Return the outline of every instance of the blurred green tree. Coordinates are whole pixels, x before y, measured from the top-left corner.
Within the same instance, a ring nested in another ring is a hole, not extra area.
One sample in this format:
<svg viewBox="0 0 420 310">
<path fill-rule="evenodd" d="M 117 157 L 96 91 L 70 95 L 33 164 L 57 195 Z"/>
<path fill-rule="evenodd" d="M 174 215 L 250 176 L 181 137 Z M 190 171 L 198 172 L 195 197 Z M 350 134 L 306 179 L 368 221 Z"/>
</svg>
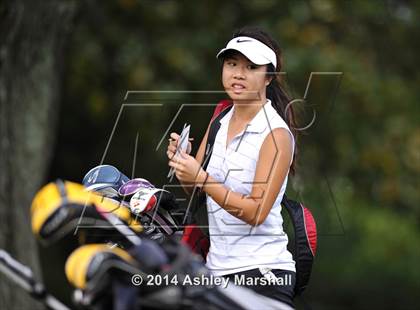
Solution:
<svg viewBox="0 0 420 310">
<path fill-rule="evenodd" d="M 13 256 L 32 267 L 37 277 L 40 277 L 36 245 L 30 230 L 29 206 L 36 191 L 45 180 L 55 137 L 56 123 L 61 95 L 65 47 L 76 6 L 73 1 L 44 1 L 40 3 L 22 0 L 16 1 L 1 1 L 0 6 L 0 179 L 0 247 L 10 252 Z M 2 273 L 0 281 L 0 304 L 2 309 L 37 309 L 40 305 L 34 303 L 28 295 L 6 280 Z"/>
</svg>

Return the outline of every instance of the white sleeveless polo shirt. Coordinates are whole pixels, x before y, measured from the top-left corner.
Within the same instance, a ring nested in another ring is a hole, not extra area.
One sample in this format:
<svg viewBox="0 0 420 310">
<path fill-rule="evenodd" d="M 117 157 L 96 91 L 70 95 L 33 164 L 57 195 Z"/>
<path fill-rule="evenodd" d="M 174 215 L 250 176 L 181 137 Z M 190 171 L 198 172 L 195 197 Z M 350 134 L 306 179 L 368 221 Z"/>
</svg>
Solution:
<svg viewBox="0 0 420 310">
<path fill-rule="evenodd" d="M 288 177 L 286 176 L 274 204 L 264 222 L 258 226 L 252 226 L 230 214 L 217 204 L 211 197 L 207 195 L 207 207 L 209 223 L 210 247 L 206 261 L 206 265 L 214 275 L 219 276 L 257 268 L 285 269 L 286 270 L 295 271 L 295 263 L 291 254 L 287 249 L 288 239 L 287 235 L 283 230 L 283 220 L 281 214 L 281 202 L 286 189 Z M 250 195 L 260 149 L 264 140 L 271 131 L 276 128 L 286 128 L 292 136 L 293 152 L 295 143 L 293 136 L 285 122 L 271 105 L 272 101 L 268 100 L 248 125 L 245 130 L 236 136 L 235 136 L 226 149 L 226 141 L 229 122 L 235 108 L 234 106 L 220 121 L 221 126 L 216 136 L 212 154 L 206 171 L 216 180 L 235 192 Z"/>
</svg>

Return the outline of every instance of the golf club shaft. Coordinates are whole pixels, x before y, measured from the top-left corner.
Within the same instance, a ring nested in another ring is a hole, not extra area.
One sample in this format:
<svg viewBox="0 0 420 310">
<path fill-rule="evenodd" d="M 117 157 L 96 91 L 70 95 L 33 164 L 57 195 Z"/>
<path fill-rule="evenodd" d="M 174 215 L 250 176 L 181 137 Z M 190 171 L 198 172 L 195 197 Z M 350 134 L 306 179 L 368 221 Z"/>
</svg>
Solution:
<svg viewBox="0 0 420 310">
<path fill-rule="evenodd" d="M 36 299 L 41 301 L 51 309 L 58 310 L 70 310 L 70 309 L 53 296 L 49 294 L 45 291 L 44 285 L 38 282 L 34 279 L 33 274 L 30 268 L 22 264 L 10 256 L 10 254 L 4 250 L 0 249 L 0 271 L 4 274 L 10 279 L 25 290 L 32 296 Z"/>
</svg>

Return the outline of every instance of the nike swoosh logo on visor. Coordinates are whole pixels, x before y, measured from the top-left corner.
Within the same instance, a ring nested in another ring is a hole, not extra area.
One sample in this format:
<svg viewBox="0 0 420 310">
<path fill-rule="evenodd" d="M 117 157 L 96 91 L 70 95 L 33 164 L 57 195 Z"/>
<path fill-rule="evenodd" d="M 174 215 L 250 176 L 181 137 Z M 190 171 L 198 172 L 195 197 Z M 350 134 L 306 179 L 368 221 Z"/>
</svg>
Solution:
<svg viewBox="0 0 420 310">
<path fill-rule="evenodd" d="M 235 42 L 239 43 L 246 42 L 252 42 L 252 40 L 244 39 L 243 40 L 239 39 Z"/>
</svg>

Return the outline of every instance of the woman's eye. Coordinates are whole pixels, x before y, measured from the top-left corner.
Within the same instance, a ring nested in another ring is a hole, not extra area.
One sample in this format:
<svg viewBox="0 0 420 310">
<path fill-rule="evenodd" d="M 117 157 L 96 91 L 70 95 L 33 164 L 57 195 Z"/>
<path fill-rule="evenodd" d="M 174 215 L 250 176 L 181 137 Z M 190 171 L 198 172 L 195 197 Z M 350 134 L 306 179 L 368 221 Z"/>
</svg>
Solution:
<svg viewBox="0 0 420 310">
<path fill-rule="evenodd" d="M 255 65 L 248 65 L 247 68 L 251 70 L 257 69 L 259 67 Z"/>
<path fill-rule="evenodd" d="M 227 64 L 229 66 L 233 66 L 236 64 L 234 62 L 228 61 Z"/>
</svg>

